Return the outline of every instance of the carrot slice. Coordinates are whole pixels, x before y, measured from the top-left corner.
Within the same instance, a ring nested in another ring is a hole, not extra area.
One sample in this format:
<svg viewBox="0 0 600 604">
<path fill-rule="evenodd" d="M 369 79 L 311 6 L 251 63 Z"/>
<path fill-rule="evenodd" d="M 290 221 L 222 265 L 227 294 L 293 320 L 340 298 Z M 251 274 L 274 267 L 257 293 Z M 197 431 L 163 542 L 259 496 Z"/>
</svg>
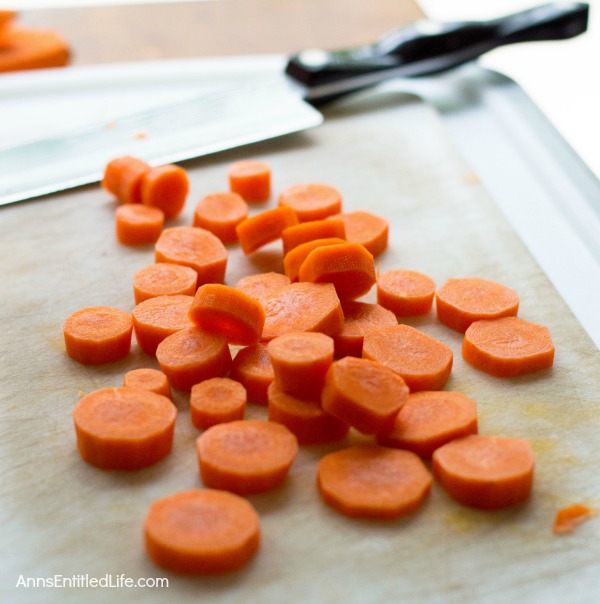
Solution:
<svg viewBox="0 0 600 604">
<path fill-rule="evenodd" d="M 299 281 L 306 281 L 316 283 L 332 283 L 340 299 L 354 299 L 368 292 L 376 281 L 373 256 L 362 245 L 349 243 L 334 245 L 320 246 L 309 253 L 299 269 Z"/>
<path fill-rule="evenodd" d="M 133 325 L 131 314 L 122 310 L 103 306 L 83 308 L 71 314 L 64 323 L 63 330 L 66 352 L 69 357 L 83 364 L 101 364 L 116 361 L 125 357 L 130 352 Z"/>
<path fill-rule="evenodd" d="M 16 15 L 16 11 L 8 10 L 0 10 L 0 34 L 4 33 L 3 31 L 5 27 L 11 23 L 15 19 Z"/>
<path fill-rule="evenodd" d="M 435 282 L 428 276 L 415 271 L 405 270 L 390 270 L 379 275 L 377 279 L 377 302 L 385 308 L 391 311 L 397 316 L 414 316 L 428 313 L 431 309 L 436 289 Z"/>
<path fill-rule="evenodd" d="M 247 398 L 246 390 L 240 383 L 226 377 L 215 377 L 194 385 L 191 390 L 190 403 L 191 422 L 196 428 L 204 430 L 218 424 L 243 419 Z"/>
<path fill-rule="evenodd" d="M 500 319 L 475 321 L 465 332 L 462 349 L 463 358 L 476 368 L 497 377 L 515 377 L 550 368 L 553 364 L 555 349 L 549 331 L 546 327 L 525 321 L 517 317 L 507 317 Z"/>
<path fill-rule="evenodd" d="M 244 254 L 250 254 L 265 245 L 280 238 L 283 230 L 298 223 L 298 219 L 295 213 L 291 208 L 282 206 L 265 211 L 248 218 L 240 222 L 236 227 L 236 233 Z"/>
<path fill-rule="evenodd" d="M 123 386 L 134 388 L 138 388 L 160 394 L 170 399 L 172 399 L 170 387 L 167 376 L 161 371 L 151 368 L 139 368 L 128 371 L 124 376 Z"/>
<path fill-rule="evenodd" d="M 223 336 L 206 332 L 197 327 L 194 326 L 180 330 L 164 339 L 159 345 L 156 351 L 156 356 L 162 370 L 167 376 L 172 387 L 189 392 L 193 385 L 214 377 L 223 377 L 227 375 L 231 366 L 231 354 L 226 340 Z"/>
<path fill-rule="evenodd" d="M 3 28 L 1 33 L 0 72 L 59 67 L 66 65 L 71 57 L 68 45 L 59 33 L 50 29 L 41 29 L 19 26 L 8 26 Z"/>
<path fill-rule="evenodd" d="M 273 338 L 267 346 L 274 372 L 274 382 L 280 390 L 286 393 L 305 400 L 320 400 L 321 392 L 324 384 L 325 376 L 333 361 L 334 349 L 333 339 L 325 334 L 316 332 L 293 332 Z"/>
<path fill-rule="evenodd" d="M 264 162 L 256 160 L 241 160 L 230 165 L 228 169 L 228 175 L 230 190 L 239 195 L 247 201 L 254 202 L 266 201 L 270 197 L 271 191 L 271 169 L 269 165 Z"/>
<path fill-rule="evenodd" d="M 158 345 L 168 336 L 191 325 L 188 315 L 194 297 L 185 295 L 176 295 L 174 296 L 159 296 L 143 301 L 132 310 L 133 327 L 138 344 L 143 352 L 151 356 L 155 355 Z"/>
<path fill-rule="evenodd" d="M 141 202 L 145 205 L 160 208 L 164 213 L 167 220 L 173 219 L 180 214 L 184 207 L 189 190 L 189 179 L 186 171 L 179 166 L 169 164 L 151 168 L 143 175 L 141 183 Z"/>
<path fill-rule="evenodd" d="M 150 391 L 136 388 L 118 387 L 97 390 L 81 398 L 74 408 L 72 413 L 76 432 L 78 449 L 82 457 L 87 463 L 103 469 L 136 470 L 154 464 L 166 456 L 171 451 L 177 409 L 168 398 Z"/>
<path fill-rule="evenodd" d="M 123 203 L 141 203 L 141 184 L 143 176 L 150 170 L 149 164 L 141 159 L 131 156 L 124 156 L 113 159 L 106 165 L 103 176 L 102 185 L 105 189 Z"/>
<path fill-rule="evenodd" d="M 285 206 L 293 209 L 298 217 L 299 222 L 306 222 L 324 219 L 331 215 L 341 212 L 342 202 L 342 198 L 340 193 L 336 188 L 326 184 L 318 183 L 310 183 L 306 184 L 299 184 L 288 187 L 280 195 L 278 201 L 279 206 Z"/>
<path fill-rule="evenodd" d="M 346 516 L 378 519 L 394 519 L 414 512 L 424 503 L 431 490 L 432 478 L 421 459 L 411 452 L 376 446 L 354 446 L 327 454 L 319 462 L 317 472 L 317 481 L 320 494 L 326 503 Z"/>
<path fill-rule="evenodd" d="M 236 225 L 248 217 L 248 205 L 241 196 L 235 193 L 223 192 L 217 192 L 206 196 L 199 201 L 195 209 L 193 226 L 203 228 L 213 233 L 225 244 L 232 243 L 237 241 Z"/>
<path fill-rule="evenodd" d="M 202 480 L 206 486 L 230 491 L 244 495 L 268 491 L 280 485 L 286 477 L 298 451 L 297 439 L 285 426 L 272 422 L 256 420 L 247 420 L 220 424 L 205 431 L 196 441 L 198 459 Z"/>
<path fill-rule="evenodd" d="M 424 390 L 440 390 L 445 384 L 451 373 L 453 362 L 453 354 L 450 348 L 441 342 L 410 326 L 399 324 L 370 331 L 364 336 L 363 347 L 363 357 L 380 362 L 399 374 L 406 382 L 412 392 Z"/>
<path fill-rule="evenodd" d="M 593 509 L 583 504 L 574 504 L 558 510 L 555 517 L 552 529 L 553 533 L 558 535 L 559 534 L 571 533 L 580 524 L 588 520 L 598 514 L 598 510 Z"/>
<path fill-rule="evenodd" d="M 148 299 L 164 295 L 185 295 L 192 296 L 195 294 L 197 282 L 197 273 L 192 268 L 180 265 L 168 263 L 157 263 L 145 267 L 139 270 L 134 274 L 133 281 L 133 286 L 135 301 L 136 305 Z"/>
<path fill-rule="evenodd" d="M 197 291 L 189 311 L 189 317 L 192 322 L 206 330 L 218 333 L 225 337 L 232 344 L 250 345 L 258 342 L 261 336 L 265 320 L 265 312 L 259 301 L 234 288 L 219 284 L 204 284 Z"/>
<path fill-rule="evenodd" d="M 275 383 L 271 383 L 268 389 L 268 417 L 270 421 L 274 421 L 284 425 L 295 435 L 300 445 L 312 445 L 329 443 L 343 439 L 348 433 L 350 426 L 341 420 L 325 412 L 318 402 L 303 400 L 284 392 L 277 387 Z"/>
<path fill-rule="evenodd" d="M 378 256 L 387 248 L 389 232 L 389 223 L 385 218 L 365 211 L 355 211 L 331 216 L 330 219 L 336 220 L 340 219 L 345 223 L 346 239 L 349 242 L 363 245 L 374 257 Z"/>
<path fill-rule="evenodd" d="M 151 505 L 144 522 L 145 547 L 151 559 L 159 566 L 178 573 L 187 574 L 218 574 L 239 570 L 253 558 L 260 546 L 260 519 L 254 507 L 245 499 L 228 492 L 204 489 L 183 491 L 156 501 Z"/>
<path fill-rule="evenodd" d="M 397 324 L 396 316 L 390 311 L 377 304 L 367 303 L 344 299 L 341 303 L 344 316 L 344 323 L 342 329 L 333 336 L 335 348 L 335 358 L 341 358 L 347 356 L 361 357 L 362 353 L 364 336 L 368 331 L 382 327 Z"/>
<path fill-rule="evenodd" d="M 120 243 L 132 246 L 156 243 L 162 231 L 164 223 L 164 213 L 160 209 L 137 204 L 124 204 L 118 207 L 115 214 L 115 221 L 116 237 Z"/>
<path fill-rule="evenodd" d="M 298 281 L 299 271 L 302 264 L 310 252 L 319 247 L 327 245 L 340 244 L 345 243 L 345 240 L 336 237 L 328 238 L 318 239 L 301 244 L 289 251 L 284 257 L 284 272 L 292 282 Z"/>
<path fill-rule="evenodd" d="M 471 435 L 454 440 L 440 447 L 433 453 L 432 464 L 434 475 L 448 494 L 462 505 L 484 509 L 497 509 L 522 503 L 529 497 L 532 486 L 534 467 L 534 456 L 529 442 L 514 438 Z"/>
<path fill-rule="evenodd" d="M 266 343 L 259 342 L 259 343 L 243 348 L 239 350 L 233 360 L 230 375 L 231 378 L 241 383 L 247 391 L 247 395 L 248 401 L 259 404 L 267 405 L 268 397 L 267 391 L 269 386 L 274 380 L 274 373 Z"/>
<path fill-rule="evenodd" d="M 396 416 L 392 430 L 378 435 L 377 440 L 380 445 L 410 450 L 424 459 L 430 459 L 435 449 L 454 439 L 477 433 L 478 429 L 477 406 L 473 400 L 458 392 L 436 391 L 423 391 L 411 394 Z"/>
<path fill-rule="evenodd" d="M 247 295 L 256 299 L 260 299 L 266 294 L 288 285 L 292 282 L 286 275 L 276 272 L 268 272 L 249 275 L 240 279 L 233 287 L 243 292 Z"/>
<path fill-rule="evenodd" d="M 345 229 L 344 222 L 340 220 L 319 220 L 315 221 L 305 222 L 287 228 L 282 231 L 282 238 L 284 255 L 288 254 L 291 250 L 300 245 L 307 242 L 327 238 L 337 238 L 345 240 Z"/>
<path fill-rule="evenodd" d="M 227 264 L 227 250 L 219 239 L 207 230 L 196 227 L 171 227 L 163 231 L 155 246 L 155 261 L 178 264 L 192 268 L 198 273 L 198 286 L 207 283 L 223 283 Z"/>
<path fill-rule="evenodd" d="M 261 300 L 266 316 L 262 337 L 262 341 L 269 341 L 278 336 L 295 331 L 316 331 L 331 335 L 339 332 L 343 324 L 343 314 L 340 301 L 332 284 L 328 283 L 317 284 L 313 283 L 293 283 L 287 286 L 265 295 Z"/>
<path fill-rule="evenodd" d="M 475 321 L 486 319 L 493 319 L 517 315 L 519 304 L 519 298 L 515 291 L 501 284 L 481 278 L 459 278 L 457 279 L 450 279 L 440 287 L 435 296 L 437 317 L 445 325 L 457 331 L 463 332 Z"/>
<path fill-rule="evenodd" d="M 321 403 L 323 410 L 349 424 L 364 434 L 374 434 L 391 431 L 396 416 L 409 397 L 409 390 L 404 380 L 390 369 L 379 363 L 366 359 L 351 357 L 346 357 L 334 362 L 327 372 L 321 398 Z"/>
</svg>

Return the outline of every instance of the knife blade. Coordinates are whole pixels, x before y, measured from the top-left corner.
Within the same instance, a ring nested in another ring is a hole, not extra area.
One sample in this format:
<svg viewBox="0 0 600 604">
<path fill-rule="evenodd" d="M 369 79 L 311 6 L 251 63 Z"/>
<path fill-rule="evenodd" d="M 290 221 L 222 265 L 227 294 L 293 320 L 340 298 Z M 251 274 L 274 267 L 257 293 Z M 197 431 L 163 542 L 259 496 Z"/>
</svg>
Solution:
<svg viewBox="0 0 600 604">
<path fill-rule="evenodd" d="M 492 20 L 446 23 L 421 21 L 387 34 L 373 44 L 337 51 L 306 50 L 290 58 L 284 72 L 254 82 L 221 84 L 196 97 L 133 113 L 108 122 L 93 123 L 78 129 L 0 149 L 0 205 L 7 204 L 99 181 L 106 163 L 116 156 L 135 154 L 152 164 L 172 163 L 288 134 L 319 125 L 324 119 L 317 107 L 342 95 L 376 85 L 391 78 L 421 78 L 447 71 L 474 60 L 483 54 L 502 45 L 520 42 L 569 38 L 585 32 L 588 20 L 588 4 L 558 1 Z"/>
</svg>

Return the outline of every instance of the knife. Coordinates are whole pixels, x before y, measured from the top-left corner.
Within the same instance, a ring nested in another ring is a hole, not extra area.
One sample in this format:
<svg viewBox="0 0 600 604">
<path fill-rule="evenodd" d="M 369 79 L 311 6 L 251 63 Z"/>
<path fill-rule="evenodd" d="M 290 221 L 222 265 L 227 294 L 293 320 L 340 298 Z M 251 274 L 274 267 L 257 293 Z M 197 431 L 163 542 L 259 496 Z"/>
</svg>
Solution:
<svg viewBox="0 0 600 604">
<path fill-rule="evenodd" d="M 99 181 L 107 162 L 117 156 L 134 154 L 155 165 L 180 161 L 272 138 L 317 126 L 323 121 L 319 106 L 343 95 L 370 87 L 392 78 L 414 78 L 433 75 L 450 70 L 474 60 L 483 54 L 502 45 L 527 41 L 552 40 L 574 37 L 587 29 L 589 7 L 586 3 L 555 2 L 492 20 L 448 23 L 421 21 L 387 34 L 374 43 L 352 49 L 330 51 L 306 50 L 289 58 L 284 74 L 244 84 L 222 84 L 196 97 L 124 116 L 109 123 L 103 122 L 18 145 L 0 148 L 0 205 L 7 204 Z"/>
</svg>

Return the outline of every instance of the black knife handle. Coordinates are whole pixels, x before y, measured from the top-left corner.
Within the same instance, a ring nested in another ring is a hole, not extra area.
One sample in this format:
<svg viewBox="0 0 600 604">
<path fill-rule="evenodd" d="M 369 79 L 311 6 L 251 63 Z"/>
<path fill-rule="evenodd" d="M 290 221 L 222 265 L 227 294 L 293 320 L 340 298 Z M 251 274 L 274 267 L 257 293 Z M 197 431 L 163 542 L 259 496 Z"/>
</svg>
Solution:
<svg viewBox="0 0 600 604">
<path fill-rule="evenodd" d="M 587 30 L 589 4 L 573 2 L 554 2 L 506 16 L 486 21 L 439 23 L 428 21 L 418 22 L 391 32 L 381 38 L 376 43 L 350 49 L 333 51 L 307 50 L 291 57 L 286 68 L 286 73 L 310 88 L 392 69 L 396 75 L 417 76 L 428 75 L 448 70 L 475 59 L 492 49 L 506 44 L 529 41 L 552 40 L 574 37 Z M 406 67 L 406 74 L 402 73 L 402 67 Z"/>
</svg>

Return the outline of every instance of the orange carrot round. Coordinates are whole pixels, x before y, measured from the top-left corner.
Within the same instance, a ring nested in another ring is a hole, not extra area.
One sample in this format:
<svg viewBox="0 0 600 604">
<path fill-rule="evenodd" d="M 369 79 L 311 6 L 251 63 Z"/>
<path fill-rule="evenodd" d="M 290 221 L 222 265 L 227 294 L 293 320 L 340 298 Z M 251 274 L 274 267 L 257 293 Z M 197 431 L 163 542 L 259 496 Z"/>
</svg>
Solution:
<svg viewBox="0 0 600 604">
<path fill-rule="evenodd" d="M 180 330 L 164 339 L 158 346 L 156 352 L 156 357 L 162 370 L 167 376 L 172 387 L 180 390 L 189 392 L 193 385 L 214 377 L 225 377 L 231 368 L 231 354 L 226 340 L 223 336 L 206 332 L 197 327 L 193 326 L 188 328 Z"/>
<path fill-rule="evenodd" d="M 248 217 L 248 205 L 241 196 L 235 193 L 223 192 L 217 192 L 206 196 L 199 201 L 195 209 L 193 226 L 203 228 L 213 233 L 225 244 L 232 243 L 237 241 L 236 225 Z"/>
<path fill-rule="evenodd" d="M 159 566 L 178 573 L 187 574 L 218 574 L 239 570 L 253 558 L 260 546 L 260 519 L 254 507 L 245 499 L 228 492 L 207 489 L 201 490 L 197 489 L 177 493 L 153 502 L 144 521 L 145 547 L 151 559 Z"/>
<path fill-rule="evenodd" d="M 298 218 L 299 222 L 306 222 L 324 219 L 331 215 L 341 212 L 342 202 L 342 198 L 340 193 L 336 188 L 326 184 L 318 183 L 297 184 L 287 188 L 279 195 L 278 204 L 281 206 L 286 206 L 294 210 Z"/>
<path fill-rule="evenodd" d="M 369 212 L 363 211 L 356 211 L 345 213 L 332 215 L 329 219 L 336 220 L 340 219 L 344 222 L 347 241 L 352 243 L 361 244 L 375 257 L 381 254 L 388 246 L 389 226 L 387 219 Z"/>
<path fill-rule="evenodd" d="M 298 219 L 294 211 L 288 207 L 279 207 L 267 210 L 241 221 L 236 227 L 236 233 L 244 254 L 250 254 L 265 245 L 280 238 L 283 230 L 298 223 Z"/>
<path fill-rule="evenodd" d="M 143 301 L 134 308 L 132 312 L 134 330 L 137 342 L 143 352 L 151 356 L 155 354 L 158 345 L 168 336 L 191 325 L 188 315 L 194 297 L 185 295 L 177 295 L 175 296 L 159 296 Z"/>
<path fill-rule="evenodd" d="M 407 270 L 390 270 L 379 275 L 377 279 L 377 302 L 385 308 L 391 311 L 397 316 L 414 316 L 428 313 L 431 310 L 436 288 L 435 283 L 430 277 L 419 272 Z"/>
<path fill-rule="evenodd" d="M 243 292 L 247 295 L 256 299 L 260 299 L 266 294 L 288 285 L 292 282 L 286 275 L 276 272 L 268 272 L 249 275 L 240 279 L 233 287 Z"/>
<path fill-rule="evenodd" d="M 145 267 L 139 270 L 134 274 L 133 281 L 133 286 L 135 303 L 139 304 L 145 300 L 163 295 L 187 295 L 192 296 L 196 293 L 197 275 L 196 271 L 189 267 L 170 263 L 157 263 Z"/>
<path fill-rule="evenodd" d="M 384 446 L 406 449 L 412 451 L 424 459 L 430 459 L 435 449 L 454 439 L 477 433 L 478 429 L 477 406 L 473 400 L 458 392 L 438 391 L 424 391 L 411 394 L 396 416 L 392 430 L 377 436 L 378 443 Z"/>
<path fill-rule="evenodd" d="M 465 333 L 462 349 L 463 358 L 476 368 L 497 377 L 515 377 L 550 368 L 553 364 L 555 350 L 548 328 L 514 317 L 507 317 L 499 319 L 477 321 L 471 324 Z"/>
<path fill-rule="evenodd" d="M 215 377 L 201 382 L 192 386 L 190 400 L 191 423 L 198 429 L 205 430 L 217 424 L 243 419 L 247 398 L 246 390 L 240 383 L 226 377 Z"/>
<path fill-rule="evenodd" d="M 164 222 L 164 213 L 160 209 L 141 205 L 136 203 L 132 204 L 127 203 L 118 207 L 115 214 L 115 222 L 116 236 L 119 242 L 125 245 L 135 246 L 155 243 L 158 239 L 163 228 Z"/>
<path fill-rule="evenodd" d="M 419 457 L 411 452 L 376 446 L 357 446 L 347 448 L 325 455 L 318 464 L 317 475 L 318 488 L 324 501 L 338 511 L 347 516 L 377 519 L 394 519 L 414 512 L 422 505 L 430 493 L 432 481 L 431 475 Z"/>
<path fill-rule="evenodd" d="M 363 357 L 380 362 L 394 371 L 404 379 L 412 392 L 424 390 L 439 390 L 443 388 L 451 373 L 453 362 L 453 354 L 450 348 L 441 342 L 422 332 L 408 325 L 399 325 L 384 327 L 365 333 L 363 344 Z"/>
<path fill-rule="evenodd" d="M 206 330 L 221 334 L 229 342 L 233 344 L 250 345 L 258 342 L 261 336 L 265 320 L 265 312 L 259 301 L 234 288 L 220 284 L 204 284 L 197 291 L 189 311 L 189 317 L 192 322 Z"/>
<path fill-rule="evenodd" d="M 184 207 L 189 189 L 189 179 L 186 171 L 179 166 L 169 164 L 152 168 L 143 175 L 141 183 L 141 202 L 145 205 L 160 208 L 164 213 L 165 219 L 169 220 L 174 218 L 180 214 Z"/>
<path fill-rule="evenodd" d="M 534 456 L 529 442 L 514 438 L 471 435 L 450 442 L 435 450 L 432 459 L 432 468 L 435 476 L 448 494 L 462 505 L 484 509 L 496 509 L 515 505 L 523 502 L 529 497 L 532 487 L 534 467 Z"/>
<path fill-rule="evenodd" d="M 368 292 L 376 282 L 374 262 L 373 257 L 362 245 L 349 243 L 335 245 L 321 246 L 310 252 L 301 266 L 299 272 L 299 281 L 306 281 L 316 283 L 332 283 L 340 299 L 354 299 Z"/>
<path fill-rule="evenodd" d="M 270 421 L 274 421 L 284 425 L 295 435 L 300 445 L 313 445 L 334 442 L 340 440 L 346 436 L 350 428 L 348 424 L 324 411 L 318 402 L 303 400 L 282 391 L 272 382 L 268 389 L 268 417 Z"/>
<path fill-rule="evenodd" d="M 282 232 L 283 251 L 285 255 L 298 246 L 307 242 L 327 238 L 337 238 L 345 240 L 345 228 L 343 220 L 316 220 L 318 221 L 305 222 L 286 228 Z"/>
<path fill-rule="evenodd" d="M 274 372 L 274 381 L 278 388 L 284 392 L 305 400 L 319 400 L 324 383 L 326 373 L 333 362 L 334 348 L 333 339 L 325 334 L 316 332 L 292 332 L 277 337 L 271 340 L 267 346 Z"/>
<path fill-rule="evenodd" d="M 299 245 L 288 252 L 284 257 L 284 272 L 292 282 L 298 281 L 299 271 L 301 266 L 309 253 L 318 247 L 327 245 L 342 244 L 346 240 L 335 237 L 327 238 L 313 240 Z"/>
<path fill-rule="evenodd" d="M 243 495 L 268 491 L 280 485 L 286 477 L 298 451 L 297 439 L 285 426 L 272 422 L 256 420 L 245 420 L 216 425 L 202 433 L 196 441 L 198 459 L 202 480 L 207 487 L 227 490 Z"/>
<path fill-rule="evenodd" d="M 90 464 L 103 469 L 136 470 L 154 464 L 167 455 L 171 451 L 176 413 L 176 408 L 167 397 L 145 390 L 136 388 L 118 387 L 97 390 L 81 398 L 74 408 L 72 413 L 76 432 L 78 449 L 83 459 Z"/>
<path fill-rule="evenodd" d="M 102 182 L 102 186 L 110 193 L 123 203 L 141 203 L 141 184 L 143 176 L 151 169 L 148 163 L 138 158 L 130 156 L 124 156 L 113 159 L 106 165 Z"/>
<path fill-rule="evenodd" d="M 108 307 L 100 306 L 83 308 L 71 314 L 64 323 L 63 330 L 66 352 L 69 357 L 83 364 L 101 364 L 116 361 L 125 357 L 130 352 L 133 325 L 131 314 L 121 310 Z"/>
<path fill-rule="evenodd" d="M 377 362 L 353 357 L 346 357 L 334 362 L 327 372 L 321 398 L 321 403 L 323 410 L 349 424 L 364 434 L 375 434 L 391 430 L 396 416 L 409 397 L 409 390 L 404 380 L 391 370 Z"/>
<path fill-rule="evenodd" d="M 578 525 L 588 520 L 598 514 L 598 510 L 593 509 L 583 504 L 574 504 L 558 510 L 555 517 L 552 528 L 552 532 L 557 535 L 569 533 L 573 532 Z"/>
<path fill-rule="evenodd" d="M 230 377 L 243 385 L 246 390 L 248 401 L 259 404 L 267 405 L 268 399 L 267 391 L 269 386 L 274 380 L 274 373 L 266 343 L 260 342 L 244 348 L 238 351 L 232 362 Z"/>
<path fill-rule="evenodd" d="M 476 320 L 491 319 L 517 315 L 519 304 L 519 298 L 515 291 L 501 284 L 481 278 L 458 278 L 450 279 L 439 288 L 435 297 L 437 318 L 445 325 L 455 330 L 463 332 Z"/>
<path fill-rule="evenodd" d="M 267 163 L 256 160 L 241 160 L 231 164 L 228 169 L 228 175 L 230 190 L 239 195 L 247 201 L 254 202 L 260 202 L 265 201 L 270 197 L 271 191 L 271 168 Z"/>
<path fill-rule="evenodd" d="M 150 391 L 167 397 L 171 400 L 171 391 L 167 376 L 161 371 L 151 368 L 139 368 L 128 371 L 124 376 L 123 386 L 134 388 L 138 388 Z"/>
</svg>

